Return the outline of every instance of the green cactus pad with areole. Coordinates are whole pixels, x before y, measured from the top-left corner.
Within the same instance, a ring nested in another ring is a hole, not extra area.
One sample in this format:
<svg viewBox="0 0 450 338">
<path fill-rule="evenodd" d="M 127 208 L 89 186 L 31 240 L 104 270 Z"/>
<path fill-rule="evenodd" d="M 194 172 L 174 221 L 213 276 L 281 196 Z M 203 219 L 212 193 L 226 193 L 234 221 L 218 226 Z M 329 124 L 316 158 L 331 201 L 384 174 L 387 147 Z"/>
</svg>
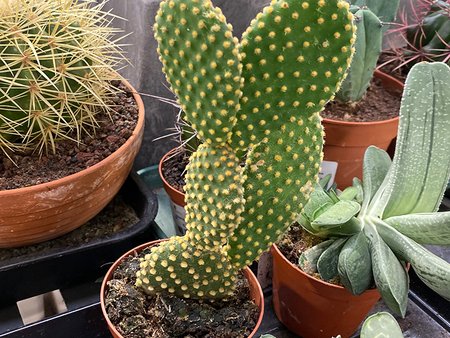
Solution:
<svg viewBox="0 0 450 338">
<path fill-rule="evenodd" d="M 275 0 L 258 15 L 244 35 L 240 46 L 219 9 L 213 7 L 210 0 L 164 0 L 156 18 L 155 31 L 164 72 L 186 114 L 186 118 L 198 132 L 199 138 L 203 143 L 191 157 L 186 177 L 187 231 L 186 236 L 173 238 L 154 249 L 142 263 L 136 283 L 150 293 L 169 292 L 181 297 L 192 298 L 223 298 L 233 295 L 236 272 L 255 259 L 277 239 L 301 211 L 317 179 L 322 156 L 323 130 L 319 113 L 338 87 L 351 60 L 354 29 L 346 1 L 330 0 L 309 1 Z"/>
</svg>

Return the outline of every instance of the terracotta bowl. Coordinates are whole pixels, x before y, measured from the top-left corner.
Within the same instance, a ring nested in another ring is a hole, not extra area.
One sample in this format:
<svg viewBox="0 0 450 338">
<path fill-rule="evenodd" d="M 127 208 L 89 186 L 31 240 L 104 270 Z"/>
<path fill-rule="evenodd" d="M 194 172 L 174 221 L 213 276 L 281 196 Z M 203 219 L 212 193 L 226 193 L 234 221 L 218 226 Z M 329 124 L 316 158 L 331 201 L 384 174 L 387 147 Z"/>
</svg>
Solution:
<svg viewBox="0 0 450 338">
<path fill-rule="evenodd" d="M 117 193 L 131 170 L 135 158 L 138 152 L 143 138 L 145 114 L 143 102 L 141 98 L 127 81 L 126 84 L 132 91 L 138 107 L 139 116 L 136 127 L 129 139 L 117 150 L 99 163 L 77 173 L 50 182 L 28 187 L 10 190 L 0 191 L 0 248 L 18 247 L 37 243 L 52 239 L 67 233 L 82 225 L 99 213 L 112 199 Z"/>
<path fill-rule="evenodd" d="M 156 245 L 167 239 L 164 239 L 143 244 L 129 251 L 120 257 L 109 269 L 102 283 L 100 294 L 100 300 L 102 312 L 111 333 L 114 338 L 125 338 L 118 331 L 108 317 L 105 306 L 105 294 L 108 286 L 107 285 L 112 278 L 113 273 L 124 259 L 129 256 L 137 254 L 146 248 Z M 250 289 L 250 297 L 258 307 L 260 312 L 257 323 L 253 331 L 248 337 L 250 338 L 255 336 L 261 324 L 264 313 L 264 298 L 262 290 L 255 276 L 247 266 L 243 271 L 249 283 Z"/>
</svg>

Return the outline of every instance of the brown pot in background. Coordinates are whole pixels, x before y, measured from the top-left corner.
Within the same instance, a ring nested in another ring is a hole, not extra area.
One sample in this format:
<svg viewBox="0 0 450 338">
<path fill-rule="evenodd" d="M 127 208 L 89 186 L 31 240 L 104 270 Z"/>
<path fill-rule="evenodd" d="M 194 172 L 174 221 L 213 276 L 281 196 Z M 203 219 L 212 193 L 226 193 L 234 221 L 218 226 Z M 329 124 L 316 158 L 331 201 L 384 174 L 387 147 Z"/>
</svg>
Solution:
<svg viewBox="0 0 450 338">
<path fill-rule="evenodd" d="M 132 89 L 138 108 L 139 115 L 136 127 L 129 139 L 117 150 L 99 163 L 79 172 L 54 181 L 33 186 L 10 190 L 0 191 L 0 248 L 18 247 L 37 243 L 52 239 L 72 231 L 85 223 L 101 211 L 112 199 L 116 195 L 129 173 L 141 145 L 144 129 L 145 112 L 142 100 L 130 84 L 126 83 L 128 87 Z"/>
<path fill-rule="evenodd" d="M 107 287 L 107 283 L 112 279 L 112 275 L 122 261 L 128 256 L 137 254 L 146 248 L 156 245 L 168 239 L 163 239 L 143 244 L 129 251 L 120 257 L 110 268 L 106 274 L 101 286 L 100 295 L 100 300 L 102 312 L 111 333 L 114 338 L 124 338 L 117 330 L 108 317 L 105 305 L 105 295 Z M 261 325 L 264 313 L 264 298 L 262 290 L 255 276 L 247 266 L 243 271 L 243 272 L 249 283 L 250 291 L 250 297 L 256 304 L 260 311 L 257 323 L 252 333 L 248 336 L 249 338 L 254 337 L 260 326 Z"/>
<path fill-rule="evenodd" d="M 184 192 L 178 190 L 169 183 L 165 178 L 163 171 L 163 164 L 173 153 L 177 151 L 176 147 L 165 154 L 161 159 L 159 163 L 159 174 L 161 179 L 163 183 L 163 186 L 171 201 L 171 207 L 177 234 L 180 235 L 184 235 L 186 231 L 185 214 L 184 206 L 186 205 L 185 200 L 185 196 Z"/>
<path fill-rule="evenodd" d="M 399 118 L 397 117 L 392 119 L 382 121 L 366 122 L 351 122 L 341 121 L 324 118 L 323 121 L 325 132 L 324 161 L 338 162 L 338 166 L 335 181 L 340 189 L 350 186 L 354 177 L 362 178 L 362 164 L 365 151 L 370 145 L 374 145 L 386 151 L 397 134 Z M 386 90 L 395 93 L 402 93 L 404 84 L 402 82 L 380 71 L 375 71 L 375 77 L 379 79 Z"/>
<path fill-rule="evenodd" d="M 305 273 L 287 260 L 274 244 L 271 250 L 273 257 L 273 306 L 278 319 L 292 332 L 304 338 L 328 338 L 339 335 L 345 338 L 349 337 L 353 334 L 372 308 L 381 297 L 377 289 L 371 289 L 358 296 L 354 296 L 343 287 L 324 282 Z"/>
</svg>

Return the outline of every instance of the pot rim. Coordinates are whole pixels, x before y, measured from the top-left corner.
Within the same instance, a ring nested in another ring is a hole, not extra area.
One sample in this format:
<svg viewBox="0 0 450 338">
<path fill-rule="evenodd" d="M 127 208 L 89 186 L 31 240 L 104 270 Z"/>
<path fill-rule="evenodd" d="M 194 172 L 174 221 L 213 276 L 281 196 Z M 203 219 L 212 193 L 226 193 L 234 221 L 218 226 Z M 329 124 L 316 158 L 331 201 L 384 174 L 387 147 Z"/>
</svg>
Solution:
<svg viewBox="0 0 450 338">
<path fill-rule="evenodd" d="M 322 118 L 322 122 L 330 124 L 348 126 L 361 126 L 376 125 L 387 124 L 395 122 L 399 120 L 399 116 L 396 117 L 379 121 L 360 122 L 352 121 L 345 121 L 337 120 L 326 118 Z M 393 83 L 400 88 L 404 89 L 404 83 L 392 76 L 384 72 L 379 70 L 375 70 L 374 77 L 375 77 L 389 81 Z"/>
<path fill-rule="evenodd" d="M 118 258 L 108 270 L 104 277 L 101 285 L 100 294 L 100 304 L 103 316 L 110 330 L 112 330 L 117 337 L 124 338 L 117 330 L 114 324 L 110 320 L 107 314 L 105 304 L 105 292 L 110 278 L 117 267 L 125 258 L 133 254 L 135 254 L 147 248 L 168 240 L 169 239 L 162 239 L 156 240 L 142 244 L 128 251 Z M 252 279 L 257 283 L 253 283 L 257 288 L 258 293 L 262 303 L 258 306 L 259 310 L 259 315 L 255 327 L 248 337 L 249 338 L 254 337 L 258 330 L 261 325 L 264 313 L 264 295 L 261 286 L 257 280 L 255 276 L 248 266 L 244 270 L 246 274 L 246 278 L 249 282 L 249 284 Z"/>
<path fill-rule="evenodd" d="M 171 192 L 175 194 L 182 195 L 184 200 L 185 196 L 185 193 L 177 189 L 170 184 L 165 178 L 163 174 L 163 168 L 162 170 L 163 163 L 167 160 L 170 155 L 176 151 L 179 147 L 180 146 L 177 146 L 168 151 L 161 159 L 158 165 L 158 171 L 161 178 L 161 179 L 167 188 L 168 187 L 171 191 Z"/>
<path fill-rule="evenodd" d="M 276 253 L 283 260 L 289 264 L 292 269 L 306 277 L 314 281 L 337 290 L 349 292 L 349 291 L 342 286 L 336 285 L 322 280 L 314 277 L 306 273 L 292 263 L 284 256 L 276 245 L 277 244 L 273 244 L 271 249 L 272 253 Z M 364 291 L 364 293 L 379 293 L 378 289 L 376 288 L 372 288 L 374 289 L 369 289 Z"/>
<path fill-rule="evenodd" d="M 111 162 L 117 161 L 129 146 L 134 143 L 141 133 L 144 127 L 145 119 L 145 112 L 144 104 L 140 95 L 127 80 L 121 79 L 122 82 L 130 89 L 137 104 L 138 118 L 136 125 L 132 133 L 126 141 L 126 142 L 110 155 L 94 165 L 73 174 L 51 181 L 30 186 L 7 190 L 0 190 L 0 196 L 4 197 L 13 196 L 18 194 L 35 193 L 33 192 L 46 191 L 55 188 L 61 185 L 65 185 L 72 181 L 76 181 L 79 176 L 83 176 L 89 174 L 98 170 L 102 167 Z"/>
</svg>

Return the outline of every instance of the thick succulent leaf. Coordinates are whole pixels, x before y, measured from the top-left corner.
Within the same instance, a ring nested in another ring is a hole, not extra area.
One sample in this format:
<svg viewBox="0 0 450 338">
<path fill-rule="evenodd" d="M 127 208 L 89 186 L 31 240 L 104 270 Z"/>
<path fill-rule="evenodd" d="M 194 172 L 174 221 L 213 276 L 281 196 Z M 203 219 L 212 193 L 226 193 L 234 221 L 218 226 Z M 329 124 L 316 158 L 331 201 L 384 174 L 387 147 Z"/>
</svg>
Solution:
<svg viewBox="0 0 450 338">
<path fill-rule="evenodd" d="M 443 63 L 437 62 L 435 63 L 419 63 L 412 68 L 407 78 L 400 111 L 400 122 L 395 155 L 384 194 L 371 211 L 375 215 L 383 215 L 383 219 L 395 216 L 417 213 L 432 212 L 438 209 L 450 175 L 450 153 L 447 148 L 450 141 L 450 116 L 449 112 L 450 102 L 450 67 Z"/>
<path fill-rule="evenodd" d="M 347 188 L 340 194 L 338 196 L 340 200 L 345 200 L 350 201 L 354 200 L 357 196 L 359 192 L 357 187 L 351 186 Z"/>
<path fill-rule="evenodd" d="M 333 175 L 329 174 L 324 177 L 320 179 L 319 183 L 322 188 L 323 189 L 325 190 L 332 177 L 332 176 Z"/>
<path fill-rule="evenodd" d="M 364 193 L 362 183 L 360 179 L 356 177 L 354 178 L 353 179 L 353 185 L 356 189 L 357 187 L 358 192 L 355 198 L 356 202 L 362 204 L 362 203 L 364 199 Z"/>
<path fill-rule="evenodd" d="M 379 312 L 368 317 L 364 322 L 362 326 L 360 338 L 404 338 L 401 329 L 395 318 L 391 314 L 387 312 Z"/>
<path fill-rule="evenodd" d="M 322 242 L 311 248 L 310 248 L 302 253 L 299 258 L 299 267 L 305 272 L 309 274 L 317 273 L 317 262 L 320 256 L 335 240 L 328 240 L 323 242 Z"/>
<path fill-rule="evenodd" d="M 338 275 L 338 266 L 337 268 L 338 262 L 339 254 L 343 246 L 347 240 L 347 238 L 341 238 L 335 240 L 320 256 L 317 262 L 317 269 L 320 275 L 323 280 L 327 281 L 332 279 Z"/>
<path fill-rule="evenodd" d="M 446 299 L 450 301 L 450 264 L 439 257 L 430 252 L 422 246 L 402 234 L 390 226 L 380 221 L 377 224 L 377 228 L 383 239 L 396 254 L 406 261 L 410 262 L 411 265 L 418 276 L 426 285 Z"/>
<path fill-rule="evenodd" d="M 311 222 L 312 227 L 318 230 L 322 229 L 326 227 L 345 224 L 354 216 L 360 211 L 360 205 L 353 201 L 349 201 L 343 200 L 338 202 L 330 207 Z"/>
<path fill-rule="evenodd" d="M 348 291 L 355 295 L 359 295 L 369 288 L 373 280 L 372 273 L 372 267 L 371 258 L 368 241 L 363 232 L 354 235 L 347 240 L 340 253 L 338 259 L 338 271 L 341 281 Z"/>
<path fill-rule="evenodd" d="M 311 193 L 309 201 L 306 204 L 303 212 L 305 216 L 311 220 L 313 220 L 314 215 L 318 215 L 317 213 L 319 209 L 322 210 L 327 204 L 330 208 L 334 204 L 333 201 L 319 184 L 316 184 L 312 193 Z"/>
<path fill-rule="evenodd" d="M 309 220 L 304 214 L 300 214 L 297 220 L 298 224 L 303 227 L 306 231 L 310 233 L 318 236 L 315 231 L 311 226 L 311 224 Z"/>
<path fill-rule="evenodd" d="M 363 181 L 364 199 L 362 209 L 365 210 L 376 193 L 380 187 L 389 171 L 391 164 L 391 160 L 389 156 L 385 151 L 374 146 L 370 146 L 366 151 L 364 156 L 363 165 Z"/>
<path fill-rule="evenodd" d="M 385 220 L 384 221 L 404 235 L 412 239 L 416 242 L 422 244 L 450 245 L 450 212 L 443 212 L 439 213 L 431 213 L 415 214 L 391 217 Z"/>
<path fill-rule="evenodd" d="M 409 285 L 409 278 L 405 268 L 399 261 L 393 252 L 380 236 L 373 224 L 365 224 L 364 232 L 369 240 L 372 263 L 373 276 L 377 287 L 385 303 L 393 312 L 404 317 L 406 313 Z"/>
</svg>

